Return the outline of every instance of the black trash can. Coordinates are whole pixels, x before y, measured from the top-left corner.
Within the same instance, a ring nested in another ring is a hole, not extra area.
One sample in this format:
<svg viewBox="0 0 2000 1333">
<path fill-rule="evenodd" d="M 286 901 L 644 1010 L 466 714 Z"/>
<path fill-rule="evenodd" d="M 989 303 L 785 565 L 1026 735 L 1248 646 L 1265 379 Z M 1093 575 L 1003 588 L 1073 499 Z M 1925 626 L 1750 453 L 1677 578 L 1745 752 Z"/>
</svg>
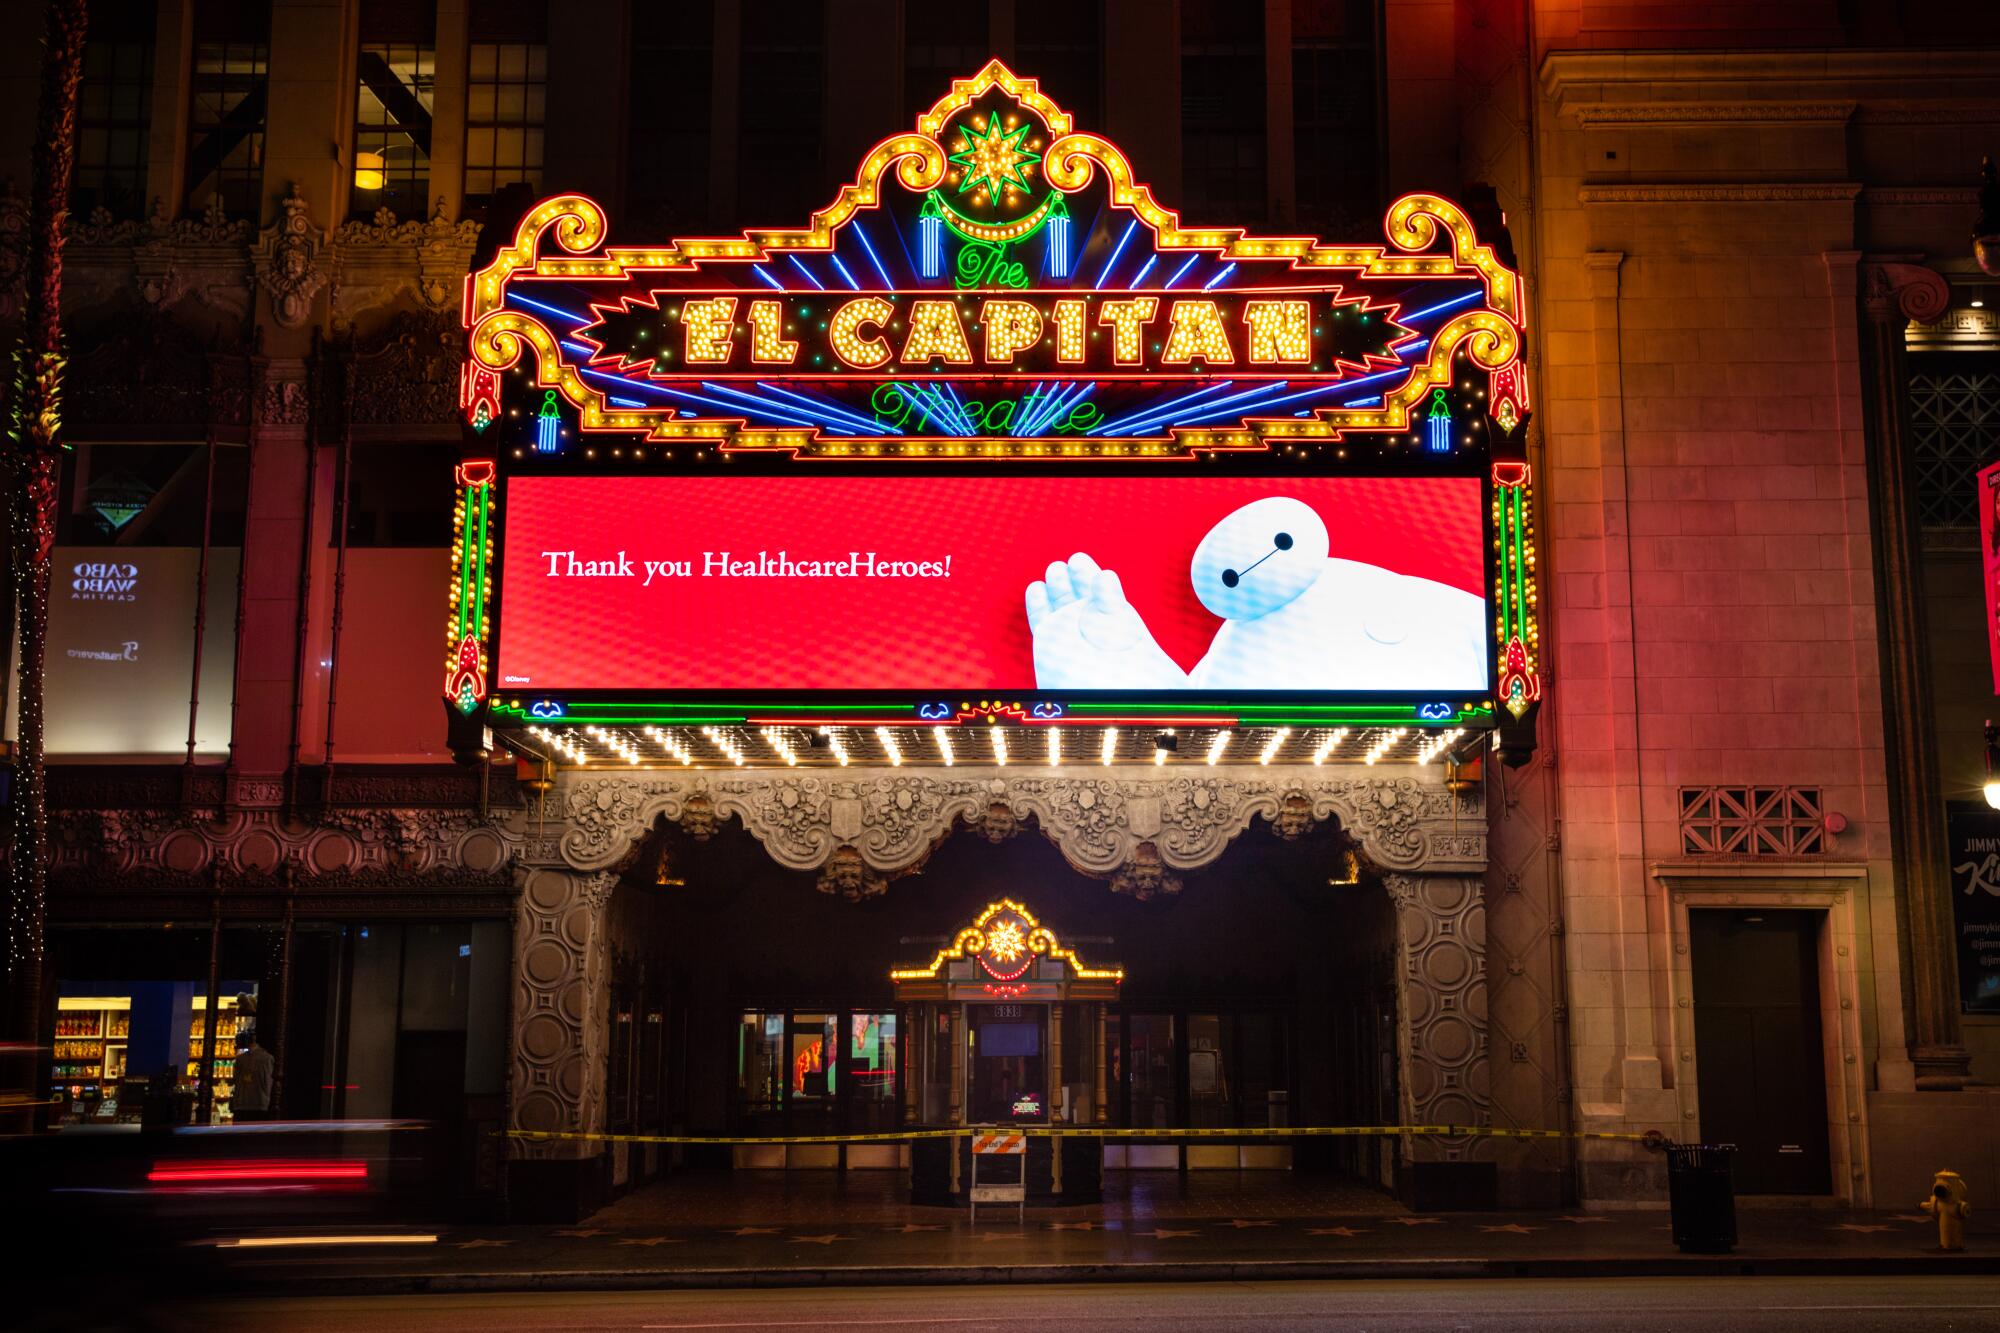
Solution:
<svg viewBox="0 0 2000 1333">
<path fill-rule="evenodd" d="M 1733 1193 L 1732 1164 L 1735 1147 L 1728 1145 L 1666 1144 L 1672 1238 L 1681 1251 L 1690 1253 L 1725 1254 L 1732 1252 L 1737 1238 Z"/>
</svg>

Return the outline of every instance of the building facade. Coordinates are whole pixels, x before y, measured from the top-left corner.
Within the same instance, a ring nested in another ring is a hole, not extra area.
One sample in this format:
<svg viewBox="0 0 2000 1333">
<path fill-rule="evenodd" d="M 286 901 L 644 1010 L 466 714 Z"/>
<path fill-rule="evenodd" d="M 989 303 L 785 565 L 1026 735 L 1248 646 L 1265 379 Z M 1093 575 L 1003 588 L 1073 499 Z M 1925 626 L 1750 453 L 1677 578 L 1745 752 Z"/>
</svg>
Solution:
<svg viewBox="0 0 2000 1333">
<path fill-rule="evenodd" d="M 928 1119 L 917 1032 L 888 979 L 1000 898 L 1027 901 L 1062 939 L 1127 970 L 1105 1028 L 1047 1036 L 1050 1085 L 1092 1087 L 1098 1121 L 1137 1128 L 1440 1124 L 1740 1139 L 1743 1190 L 1889 1202 L 1923 1186 L 1940 1141 L 1990 1155 L 1958 1168 L 1996 1188 L 2000 1016 L 1977 993 L 1947 816 L 1976 821 L 1988 700 L 1974 474 L 2000 450 L 1994 283 L 1972 261 L 1978 161 L 2000 138 L 1990 15 L 1814 3 L 1751 7 L 1664 29 L 1644 6 L 1536 4 L 785 3 L 648 6 L 210 4 L 97 6 L 79 118 L 79 175 L 64 288 L 72 367 L 51 697 L 56 873 L 49 913 L 54 1074 L 70 1118 L 116 1118 L 117 1073 L 181 1068 L 203 1116 L 229 1113 L 228 1038 L 251 1027 L 279 1054 L 284 1115 L 419 1115 L 459 1129 L 451 1188 L 530 1211 L 573 1212 L 697 1153 L 627 1143 L 503 1141 L 490 1130 L 778 1135 L 887 1130 Z M 490 454 L 460 414 L 464 279 L 512 240 L 525 197 L 588 195 L 624 244 L 804 224 L 868 153 L 995 56 L 1118 146 L 1188 221 L 1379 246 L 1388 205 L 1413 191 L 1455 200 L 1522 285 L 1545 698 L 1471 779 L 1383 728 L 1244 732 L 1230 747 L 1196 724 L 1159 752 L 1151 729 L 1055 763 L 1032 728 L 971 728 L 951 752 L 846 732 L 839 752 L 736 730 L 637 763 L 521 745 L 460 765 L 436 667 L 455 561 L 456 464 Z M 1661 1199 L 1660 1160 L 1625 1141 L 1413 1136 L 1316 1149 L 1248 1136 L 1222 1146 L 1132 1146 L 1103 1165 L 1336 1168 L 1394 1187 L 1527 1204 Z M 7 175 L 26 181 L 39 53 L 25 42 L 0 57 Z M 738 1166 L 893 1166 L 894 1149 L 737 1149 Z M 0 242 L 23 235 L 24 203 L 0 202 Z"/>
</svg>

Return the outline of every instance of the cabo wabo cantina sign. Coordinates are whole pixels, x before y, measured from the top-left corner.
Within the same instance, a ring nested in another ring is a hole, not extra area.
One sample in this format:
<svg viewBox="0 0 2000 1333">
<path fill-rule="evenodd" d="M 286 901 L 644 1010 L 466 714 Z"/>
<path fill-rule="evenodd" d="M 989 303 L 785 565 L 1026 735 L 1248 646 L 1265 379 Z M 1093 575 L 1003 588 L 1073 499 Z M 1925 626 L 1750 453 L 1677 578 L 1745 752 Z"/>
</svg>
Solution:
<svg viewBox="0 0 2000 1333">
<path fill-rule="evenodd" d="M 556 196 L 528 212 L 511 246 L 467 280 L 463 408 L 493 457 L 463 466 L 445 693 L 462 710 L 520 722 L 943 721 L 998 714 L 1043 721 L 1179 716 L 1215 721 L 1450 725 L 1528 709 L 1539 698 L 1519 283 L 1454 204 L 1407 195 L 1388 210 L 1385 246 L 1343 245 L 1184 222 L 1141 184 L 1121 151 L 994 61 L 866 156 L 856 177 L 804 226 L 638 247 L 610 244 L 603 211 L 583 196 Z"/>
</svg>

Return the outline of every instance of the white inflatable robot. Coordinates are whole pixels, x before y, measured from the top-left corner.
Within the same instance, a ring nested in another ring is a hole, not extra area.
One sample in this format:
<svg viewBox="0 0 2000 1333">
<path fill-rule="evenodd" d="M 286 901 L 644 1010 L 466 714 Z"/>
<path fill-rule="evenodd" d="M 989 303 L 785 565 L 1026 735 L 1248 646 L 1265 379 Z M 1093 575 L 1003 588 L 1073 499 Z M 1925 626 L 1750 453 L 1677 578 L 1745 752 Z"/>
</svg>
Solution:
<svg viewBox="0 0 2000 1333">
<path fill-rule="evenodd" d="M 1082 553 L 1049 565 L 1044 578 L 1025 590 L 1037 686 L 1044 689 L 1295 691 L 1426 690 L 1466 693 L 1484 689 L 1488 674 L 1486 612 L 1482 598 L 1432 580 L 1398 574 L 1366 563 L 1330 558 L 1328 529 L 1311 506 L 1290 497 L 1255 500 L 1225 517 L 1198 543 L 1189 570 L 1198 600 L 1225 621 L 1193 672 L 1185 672 L 1160 648 L 1137 611 L 1126 601 L 1118 576 Z"/>
</svg>

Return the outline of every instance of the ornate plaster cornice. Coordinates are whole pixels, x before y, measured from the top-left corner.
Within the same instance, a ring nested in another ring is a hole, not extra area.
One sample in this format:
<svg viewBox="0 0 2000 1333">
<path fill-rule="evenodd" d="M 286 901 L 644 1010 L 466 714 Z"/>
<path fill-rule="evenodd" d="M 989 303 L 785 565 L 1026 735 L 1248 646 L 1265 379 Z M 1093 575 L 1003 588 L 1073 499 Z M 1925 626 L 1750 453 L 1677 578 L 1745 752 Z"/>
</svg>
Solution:
<svg viewBox="0 0 2000 1333">
<path fill-rule="evenodd" d="M 469 811 L 431 808 L 348 808 L 331 810 L 310 821 L 289 818 L 274 810 L 240 811 L 215 819 L 187 809 L 77 809 L 54 813 L 51 823 L 51 878 L 58 892 L 210 890 L 229 893 L 296 888 L 315 892 L 351 889 L 512 888 L 516 840 L 493 819 Z"/>
<path fill-rule="evenodd" d="M 541 850 L 572 870 L 590 871 L 618 864 L 664 819 L 704 838 L 719 819 L 737 817 L 778 863 L 798 871 L 833 867 L 838 882 L 821 886 L 850 894 L 867 894 L 867 872 L 891 876 L 916 867 L 960 822 L 994 839 L 1030 816 L 1073 866 L 1132 892 L 1172 891 L 1171 874 L 1209 864 L 1258 817 L 1295 836 L 1304 823 L 1335 819 L 1374 864 L 1386 869 L 1476 873 L 1486 862 L 1486 825 L 1476 799 L 1447 792 L 1438 773 L 1388 774 L 1331 767 L 1302 770 L 1218 768 L 1102 774 L 1040 774 L 992 768 L 846 770 L 835 774 L 790 772 L 565 774 L 554 804 L 567 821 L 558 839 L 541 841 Z"/>
<path fill-rule="evenodd" d="M 1666 202 L 1792 202 L 1853 201 L 1863 188 L 1860 182 L 1680 182 L 1585 184 L 1578 191 L 1579 201 L 1585 204 L 1659 203 Z"/>
<path fill-rule="evenodd" d="M 1715 125 L 1739 126 L 1753 124 L 1844 124 L 1857 110 L 1854 101 L 1795 102 L 1603 101 L 1579 102 L 1570 109 L 1584 127 L 1633 126 L 1661 128 Z"/>
</svg>

